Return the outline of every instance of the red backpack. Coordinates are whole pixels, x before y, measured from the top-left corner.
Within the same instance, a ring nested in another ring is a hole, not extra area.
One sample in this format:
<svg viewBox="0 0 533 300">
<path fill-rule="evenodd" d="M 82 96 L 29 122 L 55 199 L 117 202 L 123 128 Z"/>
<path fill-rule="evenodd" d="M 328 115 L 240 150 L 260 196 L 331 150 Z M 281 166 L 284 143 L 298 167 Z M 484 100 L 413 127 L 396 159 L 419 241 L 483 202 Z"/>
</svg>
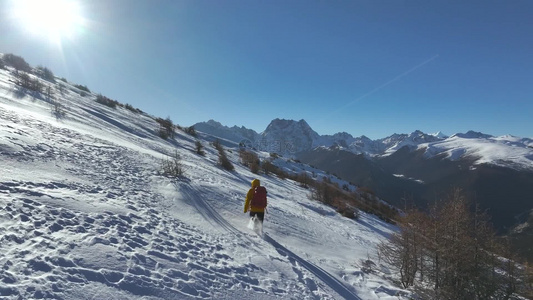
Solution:
<svg viewBox="0 0 533 300">
<path fill-rule="evenodd" d="M 251 202 L 251 206 L 255 208 L 266 208 L 267 204 L 267 192 L 265 187 L 263 186 L 259 186 L 255 188 L 253 197 L 252 198 Z"/>
</svg>

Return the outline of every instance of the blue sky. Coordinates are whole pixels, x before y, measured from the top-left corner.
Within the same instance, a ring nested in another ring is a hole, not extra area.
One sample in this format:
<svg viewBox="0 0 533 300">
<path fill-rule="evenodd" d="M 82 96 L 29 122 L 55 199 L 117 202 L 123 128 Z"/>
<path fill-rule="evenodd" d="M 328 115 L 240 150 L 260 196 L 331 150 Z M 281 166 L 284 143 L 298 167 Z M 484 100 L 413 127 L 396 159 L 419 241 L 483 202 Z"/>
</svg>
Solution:
<svg viewBox="0 0 533 300">
<path fill-rule="evenodd" d="M 365 135 L 373 139 L 382 138 L 395 133 L 409 133 L 417 129 L 429 133 L 440 131 L 449 134 L 473 130 L 495 135 L 509 134 L 533 138 L 533 1 L 290 1 L 138 0 L 79 0 L 80 12 L 85 22 L 73 36 L 53 42 L 37 33 L 30 34 L 11 13 L 14 0 L 0 0 L 0 52 L 21 55 L 31 64 L 47 66 L 57 75 L 124 103 L 128 103 L 158 117 L 170 117 L 175 123 L 185 126 L 212 119 L 229 126 L 240 125 L 261 132 L 273 118 L 304 119 L 321 135 L 345 131 L 355 136 Z"/>
</svg>

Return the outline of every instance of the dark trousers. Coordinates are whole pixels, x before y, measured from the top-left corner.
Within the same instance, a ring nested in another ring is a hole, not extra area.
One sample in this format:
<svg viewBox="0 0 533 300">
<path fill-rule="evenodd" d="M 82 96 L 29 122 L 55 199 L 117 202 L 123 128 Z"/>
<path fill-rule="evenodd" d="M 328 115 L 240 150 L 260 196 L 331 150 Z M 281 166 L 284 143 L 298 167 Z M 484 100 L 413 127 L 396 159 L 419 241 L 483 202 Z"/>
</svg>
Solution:
<svg viewBox="0 0 533 300">
<path fill-rule="evenodd" d="M 250 212 L 250 217 L 257 216 L 258 219 L 262 222 L 263 222 L 265 213 L 263 212 Z"/>
</svg>

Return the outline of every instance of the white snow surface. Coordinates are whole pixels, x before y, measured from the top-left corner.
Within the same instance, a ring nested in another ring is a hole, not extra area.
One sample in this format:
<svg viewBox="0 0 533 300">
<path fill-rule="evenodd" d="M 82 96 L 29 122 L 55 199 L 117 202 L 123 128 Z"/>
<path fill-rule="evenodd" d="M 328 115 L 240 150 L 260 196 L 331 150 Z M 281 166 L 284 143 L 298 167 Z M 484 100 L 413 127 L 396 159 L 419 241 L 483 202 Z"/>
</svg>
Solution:
<svg viewBox="0 0 533 300">
<path fill-rule="evenodd" d="M 392 284 L 397 275 L 377 259 L 376 245 L 395 231 L 394 227 L 362 212 L 360 219 L 355 221 L 342 217 L 331 208 L 310 200 L 307 191 L 291 181 L 251 173 L 239 163 L 237 151 L 228 148 L 228 154 L 237 169 L 231 173 L 217 166 L 217 154 L 201 134 L 198 138 L 205 146 L 206 156 L 195 154 L 195 139 L 178 130 L 175 139 L 165 141 L 157 136 L 158 126 L 152 117 L 120 107 L 113 109 L 94 102 L 95 95 L 80 97 L 74 87 L 65 83 L 65 93 L 61 94 L 54 83 L 42 82 L 53 87 L 55 99 L 64 106 L 65 116 L 53 115 L 49 98 L 16 87 L 8 70 L 0 70 L 0 299 L 354 299 L 408 299 L 412 294 Z M 268 190 L 269 204 L 261 237 L 247 227 L 249 217 L 243 213 L 243 202 L 251 180 L 257 176 Z M 183 179 L 170 179 L 157 174 L 161 160 L 177 150 L 186 171 Z M 361 261 L 370 259 L 375 264 L 372 271 L 363 271 Z"/>
<path fill-rule="evenodd" d="M 425 156 L 430 157 L 444 154 L 447 159 L 454 160 L 468 158 L 473 160 L 474 165 L 484 164 L 488 164 L 522 170 L 533 171 L 533 143 L 532 139 L 515 137 L 510 135 L 496 137 L 484 135 L 483 136 L 475 135 L 471 132 L 465 134 L 458 134 L 444 140 L 432 143 L 420 144 L 417 149 L 425 149 Z"/>
</svg>

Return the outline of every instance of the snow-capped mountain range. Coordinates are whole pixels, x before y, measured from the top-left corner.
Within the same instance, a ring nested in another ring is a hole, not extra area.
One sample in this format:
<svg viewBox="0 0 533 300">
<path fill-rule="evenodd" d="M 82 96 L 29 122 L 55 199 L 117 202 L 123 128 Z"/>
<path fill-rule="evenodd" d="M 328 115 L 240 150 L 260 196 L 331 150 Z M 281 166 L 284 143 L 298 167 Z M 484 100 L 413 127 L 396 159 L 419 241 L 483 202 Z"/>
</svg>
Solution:
<svg viewBox="0 0 533 300">
<path fill-rule="evenodd" d="M 476 164 L 484 163 L 533 171 L 533 140 L 529 138 L 521 138 L 509 135 L 497 137 L 479 132 L 470 131 L 447 136 L 440 132 L 433 134 L 428 134 L 417 130 L 409 134 L 394 134 L 383 139 L 372 140 L 365 136 L 355 137 L 348 133 L 343 132 L 332 135 L 320 135 L 312 129 L 305 120 L 296 121 L 292 120 L 274 119 L 263 132 L 259 133 L 244 127 L 227 127 L 218 122 L 212 120 L 195 124 L 196 129 L 205 133 L 250 145 L 256 148 L 267 151 L 293 155 L 303 151 L 309 151 L 318 147 L 341 149 L 357 154 L 363 154 L 370 158 L 391 155 L 403 147 L 407 147 L 411 150 L 425 150 L 425 158 L 441 157 L 453 160 L 457 160 L 463 158 L 474 159 Z"/>
</svg>

